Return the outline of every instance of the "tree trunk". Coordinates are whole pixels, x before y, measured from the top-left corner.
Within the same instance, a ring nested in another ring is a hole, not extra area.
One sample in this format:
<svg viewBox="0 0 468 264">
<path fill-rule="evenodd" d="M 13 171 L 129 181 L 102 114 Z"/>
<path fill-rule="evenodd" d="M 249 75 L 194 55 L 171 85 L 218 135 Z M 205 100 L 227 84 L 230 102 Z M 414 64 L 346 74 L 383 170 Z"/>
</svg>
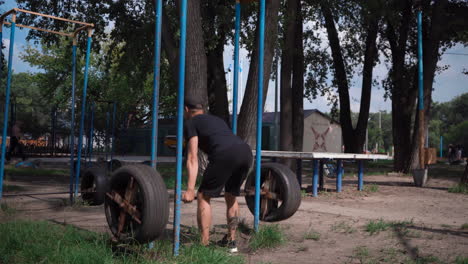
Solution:
<svg viewBox="0 0 468 264">
<path fill-rule="evenodd" d="M 292 125 L 293 147 L 293 151 L 303 151 L 304 111 L 303 107 L 304 93 L 304 59 L 303 36 L 303 27 L 302 6 L 300 0 L 296 0 L 296 9 L 295 32 L 295 46 L 293 59 L 294 61 L 293 65 L 292 96 Z"/>
<path fill-rule="evenodd" d="M 197 0 L 187 0 L 187 21 L 186 64 L 185 71 L 186 69 L 185 86 L 185 96 L 188 97 L 195 98 L 204 103 L 205 106 L 208 106 L 207 86 L 207 59 L 204 45 L 204 41 L 200 9 L 200 2 Z"/>
<path fill-rule="evenodd" d="M 467 161 L 463 175 L 462 175 L 460 183 L 465 185 L 468 186 L 468 163 Z"/>
<path fill-rule="evenodd" d="M 368 20 L 367 35 L 365 43 L 364 62 L 363 69 L 362 86 L 360 108 L 358 120 L 354 133 L 354 153 L 360 153 L 362 152 L 366 137 L 366 132 L 368 125 L 371 96 L 373 77 L 373 70 L 377 55 L 376 41 L 378 30 L 378 24 L 380 19 L 380 12 L 375 14 L 370 14 Z"/>
<path fill-rule="evenodd" d="M 353 128 L 351 116 L 349 93 L 349 87 L 344 61 L 337 30 L 336 28 L 332 11 L 327 1 L 322 1 L 321 6 L 322 12 L 324 16 L 325 24 L 332 54 L 334 68 L 335 74 L 334 78 L 337 84 L 338 88 L 340 111 L 340 123 L 341 123 L 345 152 L 350 153 L 362 153 L 363 147 L 365 141 L 370 105 L 373 75 L 373 69 L 377 54 L 376 41 L 378 30 L 378 22 L 380 19 L 380 11 L 377 9 L 370 13 L 367 18 L 367 27 L 364 58 L 362 87 L 360 109 L 358 121 L 356 129 Z"/>
<path fill-rule="evenodd" d="M 208 91 L 210 111 L 213 114 L 221 118 L 229 125 L 230 123 L 229 104 L 227 94 L 227 87 L 224 69 L 223 55 L 224 47 L 224 42 L 220 41 L 217 44 L 215 49 L 209 51 L 207 56 L 208 58 Z"/>
<path fill-rule="evenodd" d="M 412 117 L 416 96 L 414 86 L 410 84 L 411 80 L 408 76 L 408 71 L 405 64 L 405 59 L 410 21 L 412 17 L 412 1 L 408 0 L 400 0 L 399 5 L 402 18 L 398 28 L 398 35 L 392 19 L 387 17 L 387 29 L 386 34 L 391 48 L 392 69 L 390 73 L 391 82 L 392 114 L 392 134 L 394 146 L 394 170 L 400 172 L 407 172 L 411 158 L 411 150 L 412 146 L 411 133 Z"/>
<path fill-rule="evenodd" d="M 161 30 L 161 42 L 165 55 L 169 62 L 170 71 L 173 79 L 178 81 L 178 46 L 175 41 L 173 35 L 169 21 L 170 21 L 167 12 L 162 12 L 163 16 Z"/>
<path fill-rule="evenodd" d="M 295 25 L 297 0 L 285 1 L 285 7 L 286 11 L 284 28 L 283 33 L 283 45 L 281 54 L 280 87 L 280 150 L 285 151 L 293 150 L 293 138 L 292 134 L 293 116 L 292 110 L 293 106 L 292 101 L 292 80 L 293 58 L 295 51 L 299 47 L 295 47 L 295 31 L 296 27 Z M 291 165 L 291 160 L 286 158 L 283 162 L 288 165 Z"/>
<path fill-rule="evenodd" d="M 332 53 L 334 73 L 334 78 L 338 87 L 340 115 L 340 121 L 345 149 L 345 152 L 351 153 L 362 152 L 356 149 L 353 143 L 354 139 L 354 134 L 351 117 L 349 94 L 349 88 L 348 81 L 345 69 L 345 64 L 342 53 L 337 30 L 336 28 L 332 11 L 328 1 L 321 1 L 321 8 L 324 18 L 329 42 Z"/>
<path fill-rule="evenodd" d="M 425 114 L 424 131 L 427 131 L 430 119 L 430 112 L 432 100 L 432 91 L 437 63 L 440 57 L 439 49 L 443 31 L 443 21 L 445 17 L 444 13 L 448 0 L 441 0 L 434 3 L 432 10 L 431 24 L 429 25 L 426 19 L 423 19 L 423 78 L 424 100 L 424 112 Z M 411 164 L 408 170 L 419 168 L 419 142 L 418 140 L 421 136 L 419 130 L 419 115 L 417 112 L 414 127 L 413 144 L 411 158 Z M 418 76 L 416 71 L 414 78 L 415 85 L 417 85 Z"/>
<path fill-rule="evenodd" d="M 257 110 L 258 58 L 258 26 L 255 38 L 255 47 L 252 53 L 246 88 L 238 120 L 238 135 L 246 141 L 250 146 L 254 146 L 255 142 L 255 136 L 257 116 Z M 263 103 L 262 108 L 263 110 L 268 89 L 269 80 L 274 52 L 274 48 L 276 44 L 277 32 L 278 16 L 280 1 L 267 1 L 266 3 L 265 26 L 265 43 L 263 86 Z"/>
<path fill-rule="evenodd" d="M 220 1 L 202 1 L 202 6 L 201 13 L 203 21 L 205 40 L 205 49 L 207 53 L 208 74 L 207 79 L 208 86 L 207 87 L 208 98 L 210 113 L 222 118 L 229 126 L 230 122 L 229 105 L 227 93 L 227 86 L 224 68 L 223 54 L 226 41 L 227 35 L 232 29 L 232 23 L 222 23 L 219 21 L 224 21 L 218 11 L 222 5 L 225 9 L 228 4 Z"/>
</svg>

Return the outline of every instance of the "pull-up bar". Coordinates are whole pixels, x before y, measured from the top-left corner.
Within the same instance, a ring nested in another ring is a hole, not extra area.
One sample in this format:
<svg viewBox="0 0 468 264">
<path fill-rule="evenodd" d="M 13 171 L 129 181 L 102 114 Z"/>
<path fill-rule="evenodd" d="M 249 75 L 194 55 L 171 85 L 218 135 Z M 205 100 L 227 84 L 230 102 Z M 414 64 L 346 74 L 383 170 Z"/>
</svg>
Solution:
<svg viewBox="0 0 468 264">
<path fill-rule="evenodd" d="M 70 150 L 70 201 L 73 202 L 73 194 L 74 178 L 75 174 L 75 196 L 78 196 L 78 188 L 81 160 L 82 142 L 84 122 L 84 116 L 86 104 L 86 95 L 88 79 L 89 59 L 90 55 L 91 39 L 94 24 L 78 21 L 63 18 L 30 11 L 22 9 L 14 8 L 0 16 L 0 40 L 3 40 L 3 25 L 11 25 L 9 52 L 7 75 L 7 83 L 6 87 L 4 118 L 1 149 L 0 174 L 0 200 L 2 195 L 4 173 L 6 149 L 6 143 L 8 124 L 8 115 L 10 100 L 10 93 L 13 58 L 14 47 L 15 27 L 27 28 L 73 38 L 72 65 L 72 91 L 71 114 L 71 134 L 70 139 L 71 143 Z M 87 30 L 87 44 L 83 91 L 82 106 L 79 134 L 78 153 L 77 167 L 74 167 L 74 140 L 75 106 L 76 70 L 76 61 L 77 35 L 83 30 Z M 72 32 L 62 32 L 21 24 L 16 24 L 16 19 L 17 13 L 25 13 L 79 25 L 81 26 Z M 11 15 L 11 22 L 4 20 Z M 76 168 L 76 174 L 73 172 Z"/>
<path fill-rule="evenodd" d="M 72 32 L 66 33 L 68 32 L 61 32 L 47 29 L 26 25 L 20 24 L 16 24 L 16 27 L 26 28 L 49 33 L 70 37 L 74 38 L 81 31 L 90 28 L 94 28 L 94 24 L 73 20 L 63 18 L 45 14 L 17 8 L 13 8 L 1 16 L 0 15 L 0 20 L 4 22 L 1 23 L 8 25 L 11 25 L 11 23 L 7 21 L 4 21 L 7 16 L 11 14 L 16 15 L 16 13 L 25 13 L 34 15 L 48 18 L 65 22 L 81 25 L 84 25 Z"/>
</svg>

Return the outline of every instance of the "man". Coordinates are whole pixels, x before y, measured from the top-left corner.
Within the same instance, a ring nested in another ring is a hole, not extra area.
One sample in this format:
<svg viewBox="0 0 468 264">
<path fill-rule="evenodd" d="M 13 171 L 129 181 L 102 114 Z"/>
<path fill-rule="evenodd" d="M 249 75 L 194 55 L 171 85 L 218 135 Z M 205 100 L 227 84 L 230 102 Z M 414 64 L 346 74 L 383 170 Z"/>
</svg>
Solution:
<svg viewBox="0 0 468 264">
<path fill-rule="evenodd" d="M 19 141 L 22 136 L 21 128 L 22 123 L 21 121 L 17 121 L 12 127 L 11 132 L 10 142 L 10 146 L 8 152 L 6 156 L 7 160 L 10 160 L 12 154 L 15 149 L 17 149 L 17 153 L 21 156 L 23 160 L 25 160 L 25 156 L 23 152 L 22 147 Z"/>
<path fill-rule="evenodd" d="M 215 116 L 205 114 L 201 103 L 191 98 L 187 98 L 185 102 L 184 113 L 185 123 L 184 130 L 187 152 L 187 164 L 188 182 L 187 191 L 183 194 L 182 199 L 185 202 L 193 202 L 195 195 L 195 185 L 198 172 L 198 147 L 207 154 L 209 162 L 198 190 L 197 199 L 198 206 L 197 211 L 197 220 L 201 236 L 201 242 L 204 246 L 209 244 L 209 234 L 211 223 L 211 211 L 210 198 L 219 196 L 223 188 L 225 189 L 224 197 L 227 207 L 226 215 L 227 217 L 228 233 L 219 243 L 230 248 L 230 252 L 237 252 L 237 247 L 235 238 L 238 221 L 239 206 L 235 197 L 240 195 L 240 188 L 250 168 L 253 159 L 250 147 L 240 138 L 233 134 L 225 122 L 221 119 Z"/>
</svg>

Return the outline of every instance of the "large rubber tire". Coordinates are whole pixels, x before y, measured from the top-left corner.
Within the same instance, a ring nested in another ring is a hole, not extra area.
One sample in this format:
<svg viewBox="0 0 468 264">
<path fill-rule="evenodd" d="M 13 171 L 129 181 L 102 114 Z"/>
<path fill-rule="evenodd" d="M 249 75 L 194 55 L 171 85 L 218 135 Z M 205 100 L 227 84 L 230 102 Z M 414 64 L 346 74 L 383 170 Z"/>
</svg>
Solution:
<svg viewBox="0 0 468 264">
<path fill-rule="evenodd" d="M 274 181 L 270 191 L 275 193 L 278 195 L 279 201 L 272 200 L 268 199 L 268 204 L 267 209 L 264 214 L 260 213 L 260 220 L 268 222 L 272 222 L 284 220 L 289 218 L 295 214 L 299 207 L 301 202 L 301 191 L 296 176 L 289 168 L 282 164 L 276 163 L 263 163 L 261 166 L 261 179 L 260 183 L 261 189 L 264 185 L 265 181 L 268 176 L 269 172 L 271 172 L 271 177 Z M 245 188 L 247 193 L 245 197 L 248 208 L 254 215 L 255 209 L 254 195 L 249 194 L 249 190 L 255 189 L 255 169 L 249 176 L 246 181 Z M 260 212 L 263 212 L 262 200 L 266 198 L 263 194 L 261 197 Z"/>
<path fill-rule="evenodd" d="M 105 212 L 107 221 L 112 234 L 118 239 L 122 241 L 136 241 L 140 243 L 146 243 L 155 240 L 163 234 L 167 224 L 169 215 L 169 196 L 164 181 L 157 171 L 148 166 L 139 164 L 127 165 L 120 168 L 113 173 L 110 180 L 109 195 L 113 192 L 117 193 L 124 198 L 127 187 L 130 183 L 132 176 L 136 185 L 134 198 L 130 203 L 137 208 L 135 209 L 139 212 L 141 225 L 128 214 L 125 214 L 125 224 L 121 233 L 118 232 L 119 217 L 122 210 L 116 202 L 107 195 L 105 199 Z"/>
<path fill-rule="evenodd" d="M 94 167 L 96 168 L 91 168 L 81 171 L 80 175 L 81 181 L 80 187 L 82 200 L 90 205 L 100 205 L 104 203 L 104 199 L 108 188 L 108 178 L 106 174 L 106 169 L 102 167 Z"/>
</svg>

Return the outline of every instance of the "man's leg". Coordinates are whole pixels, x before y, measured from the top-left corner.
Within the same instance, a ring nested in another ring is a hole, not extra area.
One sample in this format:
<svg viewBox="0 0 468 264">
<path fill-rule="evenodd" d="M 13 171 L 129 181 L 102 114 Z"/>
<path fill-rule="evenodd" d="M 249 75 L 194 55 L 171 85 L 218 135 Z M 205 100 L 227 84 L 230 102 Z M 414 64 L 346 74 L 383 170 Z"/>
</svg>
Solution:
<svg viewBox="0 0 468 264">
<path fill-rule="evenodd" d="M 209 240 L 211 223 L 211 212 L 210 197 L 205 195 L 201 192 L 198 192 L 197 197 L 198 208 L 197 211 L 197 217 L 198 225 L 201 235 L 201 244 L 203 245 L 207 245 L 209 244 Z"/>
<path fill-rule="evenodd" d="M 234 241 L 236 237 L 236 232 L 238 224 L 239 207 L 236 198 L 237 197 L 231 194 L 232 193 L 225 192 L 225 199 L 227 207 L 226 215 L 227 219 L 228 231 L 228 235 L 231 241 Z"/>
</svg>

